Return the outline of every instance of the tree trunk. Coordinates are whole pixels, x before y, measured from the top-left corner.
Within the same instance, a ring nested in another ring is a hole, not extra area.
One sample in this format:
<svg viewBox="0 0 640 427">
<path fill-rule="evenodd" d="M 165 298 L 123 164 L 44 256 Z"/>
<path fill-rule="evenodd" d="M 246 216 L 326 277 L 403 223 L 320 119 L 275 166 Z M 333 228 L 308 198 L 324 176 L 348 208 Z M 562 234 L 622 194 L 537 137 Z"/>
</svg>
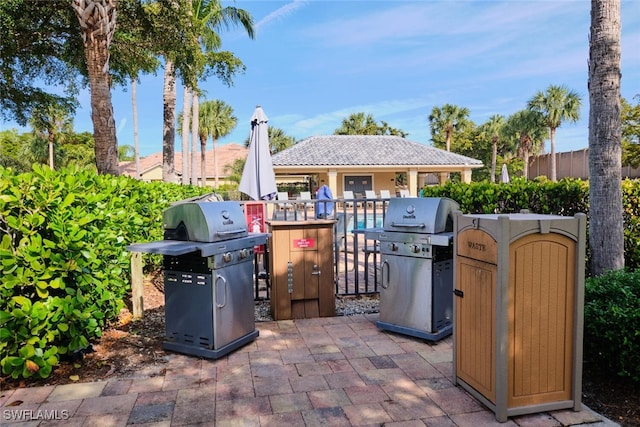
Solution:
<svg viewBox="0 0 640 427">
<path fill-rule="evenodd" d="M 140 160 L 139 151 L 138 128 L 137 106 L 136 102 L 137 94 L 137 83 L 135 79 L 132 79 L 131 85 L 132 105 L 133 122 L 134 142 L 134 157 L 135 163 L 136 179 L 140 179 Z"/>
<path fill-rule="evenodd" d="M 496 182 L 496 174 L 497 152 L 497 141 L 493 140 L 495 141 L 492 141 L 492 148 L 491 169 L 491 173 L 490 178 L 492 183 Z"/>
<path fill-rule="evenodd" d="M 49 159 L 49 165 L 52 170 L 54 169 L 54 146 L 55 134 L 53 133 L 49 133 L 48 138 Z"/>
<path fill-rule="evenodd" d="M 551 172 L 550 177 L 551 181 L 556 182 L 557 180 L 556 168 L 556 164 L 555 143 L 556 129 L 550 127 L 550 164 Z"/>
<path fill-rule="evenodd" d="M 217 139 L 213 137 L 213 146 L 214 166 L 214 184 L 215 188 L 218 188 L 219 182 L 218 162 L 217 153 L 218 155 L 217 148 Z"/>
<path fill-rule="evenodd" d="M 85 55 L 90 88 L 91 113 L 94 130 L 94 137 L 97 173 L 119 175 L 117 137 L 110 88 L 109 61 L 109 46 L 116 26 L 116 4 L 114 0 L 73 0 L 72 6 L 78 18 L 82 31 Z"/>
<path fill-rule="evenodd" d="M 620 0 L 592 0 L 589 69 L 589 95 L 590 103 L 589 126 L 589 172 L 590 176 L 589 241 L 591 252 L 591 271 L 595 276 L 610 270 L 624 269 L 624 246 L 621 180 L 621 138 L 620 63 L 621 53 Z"/>
<path fill-rule="evenodd" d="M 182 130 L 182 184 L 185 185 L 189 184 L 190 175 L 189 168 L 189 125 L 191 121 L 191 90 L 184 85 L 183 113 L 181 126 Z"/>
<path fill-rule="evenodd" d="M 198 167 L 197 168 L 198 158 L 197 149 L 199 129 L 199 103 L 197 91 L 193 89 L 192 110 L 191 149 L 191 185 L 198 185 L 197 175 Z"/>
<path fill-rule="evenodd" d="M 163 182 L 175 182 L 175 119 L 176 97 L 176 81 L 174 63 L 166 57 L 165 60 L 164 84 L 163 89 Z"/>
<path fill-rule="evenodd" d="M 201 172 L 201 186 L 207 186 L 206 179 L 207 181 L 206 174 L 206 147 L 207 135 L 200 135 L 200 156 L 201 156 L 200 160 L 201 164 L 200 168 Z"/>
</svg>

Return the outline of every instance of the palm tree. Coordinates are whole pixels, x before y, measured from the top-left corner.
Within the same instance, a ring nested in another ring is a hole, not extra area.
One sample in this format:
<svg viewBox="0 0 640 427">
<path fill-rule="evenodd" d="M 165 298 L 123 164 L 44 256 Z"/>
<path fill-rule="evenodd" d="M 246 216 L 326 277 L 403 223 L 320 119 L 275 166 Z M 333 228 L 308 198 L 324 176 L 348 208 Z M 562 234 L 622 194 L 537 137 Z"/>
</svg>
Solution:
<svg viewBox="0 0 640 427">
<path fill-rule="evenodd" d="M 288 148 L 295 144 L 295 138 L 287 135 L 282 129 L 268 126 L 269 146 L 269 150 L 271 155 L 275 154 Z M 250 143 L 250 139 L 248 135 L 244 142 L 244 146 L 249 149 Z"/>
<path fill-rule="evenodd" d="M 218 139 L 227 135 L 237 126 L 237 117 L 234 116 L 232 107 L 221 100 L 204 101 L 200 106 L 200 118 L 199 135 L 201 146 L 201 164 L 202 176 L 205 177 L 206 155 L 206 141 L 210 135 L 213 142 L 214 168 L 214 173 L 215 187 L 218 187 L 219 181 L 219 175 L 217 153 L 217 143 Z"/>
<path fill-rule="evenodd" d="M 555 144 L 556 129 L 565 121 L 576 122 L 580 116 L 581 97 L 575 92 L 570 90 L 563 86 L 552 85 L 547 88 L 546 92 L 538 92 L 528 103 L 528 108 L 542 114 L 549 132 L 550 142 L 551 168 L 551 180 L 556 182 L 556 167 Z"/>
<path fill-rule="evenodd" d="M 49 167 L 54 170 L 54 143 L 57 142 L 59 135 L 66 133 L 71 133 L 73 129 L 72 119 L 66 110 L 61 106 L 56 106 L 52 104 L 47 106 L 37 107 L 32 110 L 32 115 L 30 120 L 30 124 L 33 129 L 35 134 L 40 136 L 48 142 L 48 151 Z"/>
<path fill-rule="evenodd" d="M 432 138 L 437 144 L 437 139 L 441 139 L 441 135 L 444 134 L 444 140 L 446 151 L 450 151 L 454 132 L 464 126 L 468 123 L 468 117 L 470 113 L 468 109 L 464 107 L 460 107 L 446 103 L 442 108 L 434 107 L 429 117 Z"/>
<path fill-rule="evenodd" d="M 92 117 L 94 132 L 96 163 L 98 173 L 119 175 L 116 129 L 110 90 L 109 57 L 109 48 L 115 31 L 116 21 L 116 0 L 73 0 L 72 5 L 81 27 L 90 88 Z"/>
<path fill-rule="evenodd" d="M 217 32 L 221 27 L 227 28 L 231 26 L 241 25 L 245 30 L 250 38 L 254 38 L 253 20 L 250 14 L 244 10 L 229 6 L 222 8 L 220 0 L 193 0 L 193 18 L 195 42 L 200 45 L 205 53 L 218 51 L 222 43 Z M 200 119 L 198 101 L 197 87 L 194 88 L 192 121 L 194 121 L 192 128 L 193 141 L 192 160 L 192 177 L 195 185 L 196 156 L 195 151 L 195 137 L 199 132 L 200 127 L 197 121 Z M 214 146 L 214 162 L 216 162 L 215 153 L 218 137 L 228 134 L 213 136 Z M 215 163 L 215 185 L 218 186 L 218 167 Z M 202 181 L 206 180 L 204 168 L 202 168 Z M 196 71 L 196 77 L 200 77 L 203 71 Z M 204 164 L 205 160 L 201 158 L 201 163 Z"/>
<path fill-rule="evenodd" d="M 269 126 L 268 129 L 270 152 L 272 154 L 282 151 L 294 145 L 295 143 L 295 138 L 287 135 L 282 129 Z"/>
<path fill-rule="evenodd" d="M 183 95 L 183 108 L 180 133 L 181 133 L 182 149 L 182 171 L 181 182 L 184 186 L 188 184 L 190 180 L 189 164 L 189 125 L 191 122 L 192 91 L 188 88 L 186 86 Z"/>
<path fill-rule="evenodd" d="M 547 131 L 544 122 L 543 116 L 539 113 L 526 109 L 517 112 L 510 116 L 506 121 L 503 128 L 503 134 L 507 140 L 512 141 L 518 156 L 522 158 L 524 164 L 523 175 L 526 180 L 528 177 L 528 173 L 529 159 L 530 155 L 538 155 L 542 150 L 543 142 Z"/>
<path fill-rule="evenodd" d="M 165 64 L 163 86 L 163 151 L 163 161 L 162 174 L 164 182 L 175 182 L 175 127 L 176 115 L 175 111 L 176 97 L 176 91 L 175 87 L 176 81 L 174 62 L 166 59 Z M 183 174 L 185 172 L 183 166 Z"/>
<path fill-rule="evenodd" d="M 485 135 L 491 140 L 492 149 L 491 166 L 490 179 L 492 183 L 495 183 L 496 167 L 497 155 L 498 147 L 498 143 L 500 139 L 502 129 L 505 123 L 505 118 L 501 115 L 493 115 L 483 126 L 483 130 Z"/>
<path fill-rule="evenodd" d="M 353 113 L 347 118 L 342 121 L 341 127 L 336 129 L 334 132 L 335 135 L 391 135 L 405 137 L 409 134 L 399 129 L 392 128 L 384 121 L 379 125 L 371 114 L 366 114 L 362 112 L 357 113 Z"/>
<path fill-rule="evenodd" d="M 590 102 L 589 125 L 589 190 L 590 205 L 589 238 L 591 253 L 591 272 L 595 275 L 600 275 L 609 270 L 618 270 L 624 268 L 624 237 L 621 180 L 621 100 L 620 91 L 621 31 L 620 0 L 592 0 L 589 55 L 589 96 Z"/>
<path fill-rule="evenodd" d="M 140 165 L 139 148 L 138 127 L 137 101 L 136 103 L 137 96 L 137 81 L 134 77 L 131 82 L 132 109 L 133 124 L 134 138 L 134 151 L 135 171 L 135 175 L 136 179 L 140 179 Z"/>
</svg>

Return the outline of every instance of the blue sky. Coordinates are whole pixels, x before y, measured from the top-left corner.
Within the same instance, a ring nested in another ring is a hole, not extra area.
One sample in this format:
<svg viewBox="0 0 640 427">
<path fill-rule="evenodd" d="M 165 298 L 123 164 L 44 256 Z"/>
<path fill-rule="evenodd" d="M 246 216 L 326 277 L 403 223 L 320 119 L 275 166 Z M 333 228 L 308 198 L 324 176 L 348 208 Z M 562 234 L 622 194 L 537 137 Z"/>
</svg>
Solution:
<svg viewBox="0 0 640 427">
<path fill-rule="evenodd" d="M 213 78 L 201 83 L 205 99 L 221 99 L 232 107 L 238 120 L 237 128 L 218 143 L 244 142 L 249 132 L 249 121 L 256 105 L 261 105 L 273 125 L 298 140 L 315 135 L 332 134 L 351 113 L 363 112 L 409 133 L 408 139 L 431 145 L 428 117 L 433 107 L 448 103 L 468 108 L 473 122 L 481 124 L 494 114 L 509 115 L 523 108 L 533 95 L 551 85 L 564 85 L 582 96 L 581 120 L 574 124 L 563 124 L 557 134 L 556 151 L 569 151 L 588 147 L 588 108 L 587 73 L 590 2 L 586 0 L 424 0 L 420 1 L 382 0 L 341 1 L 337 0 L 256 1 L 238 0 L 235 5 L 250 12 L 256 24 L 256 39 L 250 40 L 241 30 L 233 29 L 222 32 L 223 49 L 234 52 L 247 66 L 246 73 L 238 75 L 230 89 Z M 140 152 L 142 156 L 162 151 L 162 74 L 161 70 L 157 76 L 144 76 L 138 86 L 138 110 Z M 640 0 L 622 0 L 622 96 L 635 104 L 634 96 L 640 94 Z M 133 145 L 133 126 L 130 88 L 115 87 L 112 92 L 119 144 Z M 80 95 L 81 108 L 73 122 L 77 131 L 92 131 L 88 90 Z M 177 112 L 182 110 L 182 91 L 178 89 Z M 0 128 L 16 127 L 9 123 L 0 123 Z M 175 150 L 182 149 L 178 136 Z"/>
</svg>

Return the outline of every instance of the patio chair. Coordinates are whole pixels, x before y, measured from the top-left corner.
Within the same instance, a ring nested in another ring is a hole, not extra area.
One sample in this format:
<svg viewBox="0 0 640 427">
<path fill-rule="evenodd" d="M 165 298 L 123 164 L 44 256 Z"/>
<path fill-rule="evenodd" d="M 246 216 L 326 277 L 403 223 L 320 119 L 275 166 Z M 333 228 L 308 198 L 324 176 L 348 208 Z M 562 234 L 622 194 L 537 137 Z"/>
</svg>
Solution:
<svg viewBox="0 0 640 427">
<path fill-rule="evenodd" d="M 343 199 L 348 200 L 352 200 L 350 201 L 345 201 L 344 206 L 345 208 L 354 206 L 353 201 L 355 198 L 353 191 L 347 191 L 345 190 L 343 194 Z M 359 207 L 360 203 L 356 203 L 356 206 Z"/>
<path fill-rule="evenodd" d="M 286 201 L 285 202 L 289 200 L 288 193 L 289 192 L 278 192 L 277 195 L 277 200 L 284 201 Z M 288 210 L 290 207 L 289 203 L 279 203 L 277 204 L 280 210 Z"/>
<path fill-rule="evenodd" d="M 380 193 L 380 198 L 383 199 L 388 199 L 392 196 L 390 196 L 390 191 L 388 190 L 381 190 Z"/>
<path fill-rule="evenodd" d="M 373 200 L 377 199 L 377 195 L 376 195 L 375 191 L 371 190 L 365 190 L 365 197 L 367 200 L 367 207 L 372 207 L 376 204 L 375 203 Z"/>
<path fill-rule="evenodd" d="M 403 189 L 401 189 L 400 192 L 400 197 L 410 197 L 410 193 L 409 190 Z"/>
<path fill-rule="evenodd" d="M 300 192 L 298 199 L 304 201 L 309 201 L 312 199 L 311 194 L 311 192 L 307 191 L 305 192 Z M 299 209 L 304 210 L 313 205 L 313 203 L 309 202 L 305 202 L 303 203 L 299 203 L 298 206 Z"/>
</svg>

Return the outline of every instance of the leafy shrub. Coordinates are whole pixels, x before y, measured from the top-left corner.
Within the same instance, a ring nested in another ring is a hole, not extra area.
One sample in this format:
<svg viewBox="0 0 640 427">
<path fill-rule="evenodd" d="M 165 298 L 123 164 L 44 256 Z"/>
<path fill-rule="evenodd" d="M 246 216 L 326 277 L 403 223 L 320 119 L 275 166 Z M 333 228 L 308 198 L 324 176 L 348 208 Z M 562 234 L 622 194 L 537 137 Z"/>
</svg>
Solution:
<svg viewBox="0 0 640 427">
<path fill-rule="evenodd" d="M 465 184 L 448 182 L 443 186 L 425 187 L 423 191 L 426 197 L 448 197 L 457 201 L 461 206 L 461 211 L 465 213 L 514 213 L 526 209 L 533 213 L 573 216 L 577 213 L 589 214 L 589 182 L 576 179 L 565 179 L 555 182 L 545 179 L 530 181 L 515 177 L 510 184 L 492 184 L 488 182 L 476 182 Z M 640 181 L 626 179 L 622 183 L 624 233 L 625 267 L 632 271 L 640 268 Z M 589 256 L 587 252 L 587 264 Z"/>
<path fill-rule="evenodd" d="M 603 371 L 631 378 L 635 381 L 640 381 L 640 269 L 634 272 L 616 271 L 607 273 L 596 278 L 588 278 L 585 285 L 584 336 L 584 356 L 585 360 L 601 368 Z"/>
<path fill-rule="evenodd" d="M 87 346 L 90 341 L 98 337 L 107 322 L 116 318 L 130 289 L 128 243 L 162 239 L 162 212 L 171 202 L 204 193 L 206 189 L 158 183 L 148 184 L 128 178 L 99 175 L 86 170 L 68 169 L 59 172 L 35 165 L 32 172 L 16 175 L 9 169 L 0 168 L 0 274 L 2 278 L 0 285 L 0 361 L 3 373 L 15 378 L 36 375 L 47 377 L 60 357 Z"/>
</svg>

